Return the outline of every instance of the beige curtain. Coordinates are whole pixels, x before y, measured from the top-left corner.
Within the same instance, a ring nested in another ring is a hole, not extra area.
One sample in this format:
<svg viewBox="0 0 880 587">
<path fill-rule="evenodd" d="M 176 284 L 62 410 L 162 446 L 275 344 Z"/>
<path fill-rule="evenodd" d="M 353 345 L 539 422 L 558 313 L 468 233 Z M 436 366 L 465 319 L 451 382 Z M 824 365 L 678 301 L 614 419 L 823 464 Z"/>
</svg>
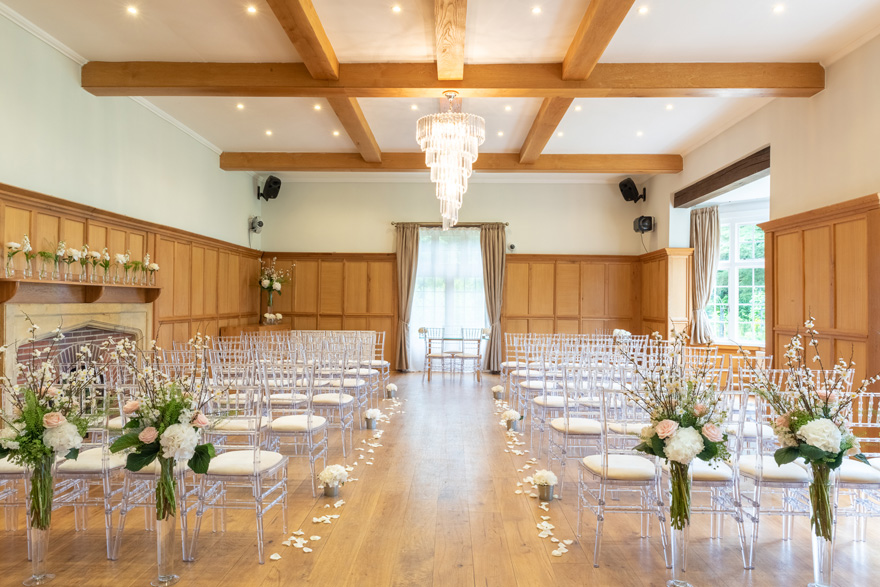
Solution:
<svg viewBox="0 0 880 587">
<path fill-rule="evenodd" d="M 500 322 L 506 250 L 506 238 L 505 225 L 500 224 L 485 224 L 481 226 L 480 238 L 484 283 L 487 311 L 491 325 L 491 333 L 487 344 L 485 356 L 485 369 L 497 373 L 501 368 L 503 350 L 502 337 Z"/>
<path fill-rule="evenodd" d="M 411 316 L 415 285 L 419 244 L 419 225 L 414 223 L 401 223 L 396 225 L 396 249 L 398 281 L 398 297 L 399 301 L 398 316 L 397 356 L 396 369 L 403 371 L 410 371 L 409 352 L 410 347 L 409 334 L 409 320 Z"/>
<path fill-rule="evenodd" d="M 706 310 L 710 300 L 717 270 L 720 248 L 720 233 L 718 211 L 717 206 L 691 210 L 690 221 L 690 242 L 693 249 L 694 275 L 693 300 L 694 317 L 691 330 L 691 342 L 697 344 L 710 344 L 713 340 L 713 332 Z"/>
</svg>

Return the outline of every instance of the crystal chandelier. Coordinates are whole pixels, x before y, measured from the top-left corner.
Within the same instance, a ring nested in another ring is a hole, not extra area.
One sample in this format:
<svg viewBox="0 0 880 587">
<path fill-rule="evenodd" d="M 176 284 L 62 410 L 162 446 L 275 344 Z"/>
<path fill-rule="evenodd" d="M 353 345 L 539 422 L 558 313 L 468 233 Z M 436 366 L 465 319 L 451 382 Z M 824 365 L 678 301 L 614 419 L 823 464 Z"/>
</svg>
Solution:
<svg viewBox="0 0 880 587">
<path fill-rule="evenodd" d="M 428 115 L 419 119 L 417 125 L 417 138 L 422 151 L 426 153 L 426 164 L 431 168 L 431 181 L 436 184 L 436 196 L 440 200 L 443 229 L 447 230 L 458 222 L 458 212 L 462 204 L 462 198 L 467 189 L 468 179 L 472 173 L 472 165 L 478 158 L 478 147 L 485 141 L 485 121 L 481 116 L 453 111 L 453 102 L 458 92 L 448 91 L 444 93 L 449 103 L 449 111 Z"/>
</svg>

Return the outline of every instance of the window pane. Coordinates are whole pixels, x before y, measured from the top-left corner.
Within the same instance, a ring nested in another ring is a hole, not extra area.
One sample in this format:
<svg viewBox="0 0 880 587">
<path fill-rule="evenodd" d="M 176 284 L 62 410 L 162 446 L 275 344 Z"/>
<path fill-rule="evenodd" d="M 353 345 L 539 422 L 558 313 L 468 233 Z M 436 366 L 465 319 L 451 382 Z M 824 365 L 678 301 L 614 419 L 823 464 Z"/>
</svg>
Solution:
<svg viewBox="0 0 880 587">
<path fill-rule="evenodd" d="M 718 271 L 716 275 L 716 286 L 728 286 L 728 270 L 724 269 Z"/>
<path fill-rule="evenodd" d="M 753 272 L 754 270 L 750 268 L 744 269 L 738 269 L 738 282 L 740 286 L 751 286 L 753 283 Z"/>
<path fill-rule="evenodd" d="M 755 268 L 754 271 L 754 285 L 764 286 L 764 268 Z"/>
<path fill-rule="evenodd" d="M 725 261 L 730 259 L 730 226 L 725 224 L 720 227 L 720 260 Z"/>
</svg>

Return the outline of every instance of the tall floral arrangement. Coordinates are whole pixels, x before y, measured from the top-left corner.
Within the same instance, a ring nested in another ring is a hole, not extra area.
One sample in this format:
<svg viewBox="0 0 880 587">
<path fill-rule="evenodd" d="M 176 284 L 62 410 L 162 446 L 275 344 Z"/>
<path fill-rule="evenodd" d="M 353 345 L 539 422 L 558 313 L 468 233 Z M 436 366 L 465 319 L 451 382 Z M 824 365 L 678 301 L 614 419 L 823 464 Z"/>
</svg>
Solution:
<svg viewBox="0 0 880 587">
<path fill-rule="evenodd" d="M 159 460 L 160 472 L 156 487 L 156 519 L 163 521 L 176 514 L 176 482 L 174 476 L 175 463 L 184 462 L 196 473 L 206 473 L 215 452 L 212 444 L 201 442 L 202 431 L 209 423 L 204 410 L 212 396 L 206 382 L 207 373 L 200 367 L 206 364 L 207 339 L 198 335 L 188 342 L 194 352 L 190 375 L 171 377 L 161 370 L 155 348 L 141 360 L 134 342 L 126 339 L 110 342 L 110 358 L 130 374 L 137 387 L 136 397 L 125 403 L 122 408 L 128 419 L 123 430 L 124 434 L 114 441 L 110 448 L 112 452 L 128 451 L 125 469 L 139 471 L 154 461 Z"/>
<path fill-rule="evenodd" d="M 638 384 L 623 390 L 629 400 L 649 414 L 651 423 L 641 431 L 641 441 L 634 450 L 665 459 L 669 464 L 671 493 L 670 521 L 674 530 L 683 530 L 688 526 L 690 519 L 690 464 L 697 458 L 704 461 L 722 460 L 729 456 L 727 437 L 722 425 L 727 415 L 722 406 L 722 395 L 712 374 L 711 366 L 706 360 L 690 364 L 685 360 L 684 351 L 688 337 L 685 333 L 675 333 L 666 356 L 657 357 L 653 364 L 639 365 L 622 345 L 621 352 L 636 364 Z M 658 343 L 662 338 L 656 331 L 652 336 Z"/>
<path fill-rule="evenodd" d="M 746 364 L 753 377 L 753 391 L 767 403 L 776 415 L 773 427 L 780 446 L 773 456 L 780 466 L 802 458 L 812 469 L 812 480 L 809 491 L 812 509 L 811 522 L 814 535 L 828 541 L 833 539 L 834 509 L 831 493 L 832 471 L 840 467 L 845 457 L 849 456 L 868 464 L 866 457 L 862 455 L 859 440 L 853 433 L 847 416 L 851 411 L 853 400 L 865 391 L 867 387 L 879 379 L 875 376 L 867 378 L 854 390 L 851 381 L 854 361 L 841 358 L 827 371 L 818 350 L 819 342 L 814 320 L 811 316 L 804 324 L 804 334 L 797 333 L 785 347 L 785 375 L 780 385 L 772 381 L 767 372 L 758 367 L 754 361 L 747 359 Z M 814 350 L 812 360 L 818 369 L 812 370 L 808 364 L 804 342 Z"/>
<path fill-rule="evenodd" d="M 3 376 L 0 380 L 3 395 L 11 405 L 12 414 L 2 413 L 3 428 L 0 432 L 0 458 L 8 457 L 11 462 L 24 466 L 31 470 L 32 483 L 29 498 L 29 518 L 31 527 L 38 530 L 46 530 L 50 527 L 53 495 L 53 467 L 58 457 L 76 459 L 88 428 L 102 415 L 94 407 L 97 392 L 94 387 L 102 371 L 95 366 L 89 347 L 83 346 L 76 353 L 76 369 L 68 373 L 60 372 L 57 362 L 58 349 L 64 337 L 59 326 L 52 334 L 51 344 L 43 349 L 33 345 L 35 349 L 27 361 L 16 364 L 12 378 Z M 30 343 L 36 343 L 39 327 L 26 316 L 29 325 Z"/>
<path fill-rule="evenodd" d="M 276 258 L 273 258 L 269 264 L 261 260 L 261 270 L 258 282 L 261 289 L 267 291 L 268 295 L 268 306 L 273 306 L 273 294 L 281 295 L 282 285 L 288 282 L 290 278 L 290 272 L 278 269 L 276 266 Z"/>
</svg>

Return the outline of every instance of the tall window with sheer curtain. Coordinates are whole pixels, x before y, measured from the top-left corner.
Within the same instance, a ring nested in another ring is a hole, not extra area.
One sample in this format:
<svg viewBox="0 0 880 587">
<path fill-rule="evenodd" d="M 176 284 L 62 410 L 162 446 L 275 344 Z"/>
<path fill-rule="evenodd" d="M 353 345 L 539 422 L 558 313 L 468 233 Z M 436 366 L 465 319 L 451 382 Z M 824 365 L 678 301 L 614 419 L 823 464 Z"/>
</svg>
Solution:
<svg viewBox="0 0 880 587">
<path fill-rule="evenodd" d="M 420 327 L 465 327 L 482 328 L 488 325 L 486 311 L 479 228 L 456 228 L 446 231 L 436 228 L 420 228 L 417 272 L 410 328 L 413 345 L 411 352 L 414 368 L 422 369 L 424 344 L 419 338 L 418 331 Z"/>
</svg>

